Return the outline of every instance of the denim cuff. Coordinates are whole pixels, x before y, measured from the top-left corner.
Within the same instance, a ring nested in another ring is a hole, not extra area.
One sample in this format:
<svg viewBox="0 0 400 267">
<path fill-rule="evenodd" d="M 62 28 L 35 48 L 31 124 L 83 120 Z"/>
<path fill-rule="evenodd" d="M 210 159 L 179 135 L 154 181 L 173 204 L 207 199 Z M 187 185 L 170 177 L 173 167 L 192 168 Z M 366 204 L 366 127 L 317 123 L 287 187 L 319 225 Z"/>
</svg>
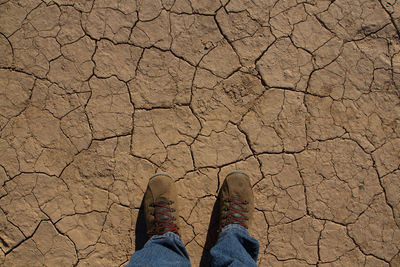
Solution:
<svg viewBox="0 0 400 267">
<path fill-rule="evenodd" d="M 253 237 L 249 233 L 246 228 L 239 224 L 229 224 L 222 228 L 218 238 L 219 241 L 227 238 L 227 240 L 233 240 L 228 238 L 230 237 L 229 236 L 233 238 L 238 240 L 247 251 L 253 260 L 256 262 L 258 258 L 259 248 L 259 244 L 257 240 Z"/>
<path fill-rule="evenodd" d="M 248 234 L 249 236 L 249 234 L 246 228 L 239 224 L 237 224 L 231 223 L 222 228 L 220 235 L 224 235 L 229 232 L 233 231 L 234 232 L 244 232 Z"/>
<path fill-rule="evenodd" d="M 167 232 L 161 235 L 154 235 L 145 243 L 152 241 L 152 240 L 161 239 L 169 239 L 173 240 L 177 243 L 183 246 L 184 246 L 183 242 L 180 236 L 172 232 Z"/>
</svg>

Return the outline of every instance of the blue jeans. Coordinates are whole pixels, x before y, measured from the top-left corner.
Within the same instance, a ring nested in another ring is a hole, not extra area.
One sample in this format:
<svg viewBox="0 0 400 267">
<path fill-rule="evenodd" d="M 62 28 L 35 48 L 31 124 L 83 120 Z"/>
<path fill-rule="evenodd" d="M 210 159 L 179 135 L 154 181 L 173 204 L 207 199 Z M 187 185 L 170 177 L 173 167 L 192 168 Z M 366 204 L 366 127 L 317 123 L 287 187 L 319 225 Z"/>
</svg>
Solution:
<svg viewBox="0 0 400 267">
<path fill-rule="evenodd" d="M 243 226 L 236 224 L 231 224 L 224 227 L 220 233 L 217 242 L 214 247 L 210 250 L 211 266 L 256 266 L 259 249 L 259 244 L 257 240 L 253 238 Z M 155 235 L 149 240 L 141 250 L 137 251 L 133 254 L 129 263 L 126 267 L 143 266 L 191 266 L 187 252 L 180 237 L 173 232 L 168 232 L 162 235 Z"/>
</svg>

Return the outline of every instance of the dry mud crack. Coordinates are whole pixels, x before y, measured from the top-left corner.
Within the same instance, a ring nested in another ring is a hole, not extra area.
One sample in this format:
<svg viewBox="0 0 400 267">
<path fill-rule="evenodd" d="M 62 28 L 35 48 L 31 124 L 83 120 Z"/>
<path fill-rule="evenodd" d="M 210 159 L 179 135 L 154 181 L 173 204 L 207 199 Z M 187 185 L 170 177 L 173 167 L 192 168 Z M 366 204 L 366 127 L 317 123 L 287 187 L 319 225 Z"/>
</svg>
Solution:
<svg viewBox="0 0 400 267">
<path fill-rule="evenodd" d="M 167 171 L 176 179 L 181 207 L 180 229 L 193 265 L 198 267 L 208 247 L 210 218 L 219 188 L 227 173 L 233 169 L 241 169 L 250 173 L 256 200 L 255 220 L 251 232 L 261 243 L 258 266 L 400 266 L 400 0 L 256 0 L 138 0 L 134 1 L 76 0 L 0 0 L 0 266 L 124 266 L 140 240 L 138 220 L 142 198 L 149 177 L 157 171 Z"/>
</svg>

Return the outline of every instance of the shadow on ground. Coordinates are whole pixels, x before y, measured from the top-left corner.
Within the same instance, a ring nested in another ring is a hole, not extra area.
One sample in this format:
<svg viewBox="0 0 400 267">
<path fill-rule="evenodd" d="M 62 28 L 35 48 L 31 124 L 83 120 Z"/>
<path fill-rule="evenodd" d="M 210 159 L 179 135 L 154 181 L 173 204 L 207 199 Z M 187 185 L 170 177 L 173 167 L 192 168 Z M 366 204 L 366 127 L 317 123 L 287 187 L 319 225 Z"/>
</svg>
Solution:
<svg viewBox="0 0 400 267">
<path fill-rule="evenodd" d="M 143 248 L 145 244 L 148 240 L 149 239 L 147 234 L 146 233 L 147 229 L 146 228 L 145 218 L 144 209 L 144 196 L 143 198 L 140 207 L 137 220 L 136 222 L 135 231 L 135 251 L 137 251 Z"/>
<path fill-rule="evenodd" d="M 211 216 L 206 239 L 200 263 L 200 267 L 203 267 L 210 266 L 210 249 L 213 247 L 217 240 L 218 232 L 218 225 L 219 205 L 220 197 L 218 197 L 214 204 Z"/>
</svg>

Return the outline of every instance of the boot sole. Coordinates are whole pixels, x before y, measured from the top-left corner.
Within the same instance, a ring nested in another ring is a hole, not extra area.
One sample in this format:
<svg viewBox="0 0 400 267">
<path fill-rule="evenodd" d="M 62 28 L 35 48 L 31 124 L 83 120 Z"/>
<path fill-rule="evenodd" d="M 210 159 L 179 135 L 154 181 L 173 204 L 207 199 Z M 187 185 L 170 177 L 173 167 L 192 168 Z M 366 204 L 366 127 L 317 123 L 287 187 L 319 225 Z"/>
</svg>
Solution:
<svg viewBox="0 0 400 267">
<path fill-rule="evenodd" d="M 172 178 L 168 173 L 164 172 L 159 172 L 157 173 L 152 176 L 151 176 L 149 180 L 150 180 L 158 176 L 166 176 L 172 179 Z"/>
<path fill-rule="evenodd" d="M 239 170 L 234 170 L 230 172 L 225 176 L 227 177 L 232 174 L 237 174 L 235 173 L 246 175 L 248 178 L 249 176 L 249 175 L 243 171 Z"/>
</svg>

